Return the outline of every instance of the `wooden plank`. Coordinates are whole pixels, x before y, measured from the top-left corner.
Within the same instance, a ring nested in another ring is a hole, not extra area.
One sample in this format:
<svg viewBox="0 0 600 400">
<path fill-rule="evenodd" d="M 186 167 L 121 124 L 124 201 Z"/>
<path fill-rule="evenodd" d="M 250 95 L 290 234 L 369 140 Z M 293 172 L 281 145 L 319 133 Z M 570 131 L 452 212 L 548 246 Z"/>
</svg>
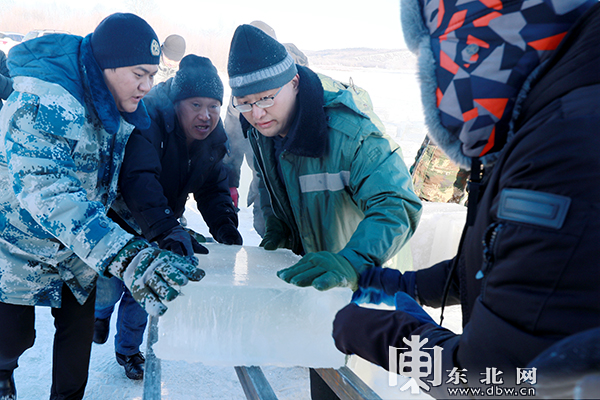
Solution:
<svg viewBox="0 0 600 400">
<path fill-rule="evenodd" d="M 161 400 L 161 368 L 160 359 L 156 357 L 152 347 L 152 345 L 158 341 L 158 317 L 153 316 L 149 316 L 146 353 L 145 357 L 144 374 L 144 379 L 143 383 L 144 387 L 143 394 L 143 400 Z"/>
<path fill-rule="evenodd" d="M 317 368 L 315 370 L 341 400 L 381 400 L 381 398 L 352 371 L 348 367 L 344 366 L 337 370 L 330 368 Z"/>
<path fill-rule="evenodd" d="M 243 366 L 236 366 L 235 369 L 245 394 L 248 400 L 277 400 L 277 398 L 260 367 L 254 366 L 247 367 Z"/>
</svg>

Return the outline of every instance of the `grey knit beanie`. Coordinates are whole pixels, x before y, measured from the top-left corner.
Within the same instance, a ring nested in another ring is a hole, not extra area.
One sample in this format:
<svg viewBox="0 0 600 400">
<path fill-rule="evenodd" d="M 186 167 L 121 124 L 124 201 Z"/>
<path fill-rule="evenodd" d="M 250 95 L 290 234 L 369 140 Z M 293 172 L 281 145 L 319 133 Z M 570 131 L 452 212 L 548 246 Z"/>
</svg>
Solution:
<svg viewBox="0 0 600 400">
<path fill-rule="evenodd" d="M 169 59 L 175 61 L 180 61 L 184 55 L 186 48 L 186 44 L 185 39 L 181 36 L 176 34 L 172 34 L 167 37 L 161 47 L 164 56 Z"/>
<path fill-rule="evenodd" d="M 237 28 L 232 39 L 229 55 L 228 65 L 229 81 L 233 96 L 240 97 L 280 87 L 292 80 L 297 73 L 297 69 L 293 59 L 289 54 L 284 46 L 260 29 L 252 25 L 244 24 Z"/>
</svg>

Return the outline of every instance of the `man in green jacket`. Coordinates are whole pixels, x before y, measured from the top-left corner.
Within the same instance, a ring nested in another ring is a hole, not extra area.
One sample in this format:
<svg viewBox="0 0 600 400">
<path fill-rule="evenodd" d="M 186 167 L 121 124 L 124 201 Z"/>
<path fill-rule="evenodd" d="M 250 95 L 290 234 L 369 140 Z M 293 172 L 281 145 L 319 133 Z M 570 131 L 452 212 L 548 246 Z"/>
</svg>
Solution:
<svg viewBox="0 0 600 400">
<path fill-rule="evenodd" d="M 358 87 L 348 86 L 295 64 L 284 46 L 258 28 L 250 25 L 240 25 L 234 34 L 229 54 L 228 69 L 234 105 L 243 116 L 244 129 L 251 143 L 260 177 L 261 203 L 266 220 L 266 232 L 260 246 L 268 250 L 285 247 L 304 257 L 295 265 L 278 272 L 279 278 L 298 286 L 313 286 L 320 291 L 342 286 L 357 289 L 359 274 L 368 268 L 385 265 L 413 235 L 421 213 L 421 203 L 413 190 L 410 175 L 402 158 L 400 147 L 385 134 L 382 123 L 373 112 L 368 94 Z M 331 398 L 332 393 L 323 394 L 316 374 L 311 369 L 311 391 L 313 399 Z"/>
</svg>

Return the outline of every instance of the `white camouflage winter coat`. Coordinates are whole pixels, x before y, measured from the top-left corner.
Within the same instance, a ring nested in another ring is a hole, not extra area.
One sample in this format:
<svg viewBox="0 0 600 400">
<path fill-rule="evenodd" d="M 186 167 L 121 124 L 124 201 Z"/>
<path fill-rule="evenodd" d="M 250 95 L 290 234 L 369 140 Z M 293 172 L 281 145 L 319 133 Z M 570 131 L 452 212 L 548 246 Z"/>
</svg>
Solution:
<svg viewBox="0 0 600 400">
<path fill-rule="evenodd" d="M 106 210 L 116 197 L 118 177 L 126 142 L 135 125 L 143 127 L 150 122 L 142 102 L 135 113 L 121 115 L 103 79 L 101 71 L 93 56 L 89 39 L 71 35 L 49 35 L 17 45 L 10 53 L 9 68 L 14 80 L 14 90 L 0 113 L 0 301 L 13 304 L 60 307 L 62 286 L 65 282 L 81 304 L 93 290 L 98 273 L 102 273 L 116 254 L 132 237 L 106 216 Z"/>
</svg>

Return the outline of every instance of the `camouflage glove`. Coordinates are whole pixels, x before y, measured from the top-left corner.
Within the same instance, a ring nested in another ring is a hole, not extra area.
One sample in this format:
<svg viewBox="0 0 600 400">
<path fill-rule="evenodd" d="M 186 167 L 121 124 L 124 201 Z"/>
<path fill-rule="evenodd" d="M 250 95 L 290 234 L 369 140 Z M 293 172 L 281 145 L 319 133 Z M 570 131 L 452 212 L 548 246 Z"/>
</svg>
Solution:
<svg viewBox="0 0 600 400">
<path fill-rule="evenodd" d="M 289 283 L 302 287 L 312 286 L 321 291 L 327 290 L 337 287 L 349 287 L 353 290 L 357 290 L 359 276 L 357 272 L 351 264 L 341 255 L 329 252 L 323 251 L 324 252 L 310 253 L 305 256 L 297 263 L 290 267 L 277 272 L 278 277 Z"/>
<path fill-rule="evenodd" d="M 286 224 L 275 216 L 268 216 L 265 226 L 265 235 L 259 246 L 262 247 L 266 250 L 275 250 L 278 248 L 286 248 L 291 249 L 290 235 L 290 231 Z"/>
<path fill-rule="evenodd" d="M 107 267 L 109 273 L 122 280 L 134 298 L 150 315 L 157 316 L 163 315 L 168 308 L 162 302 L 174 300 L 179 294 L 179 287 L 187 284 L 188 280 L 199 281 L 204 277 L 205 272 L 197 267 L 197 259 L 193 257 L 183 257 L 170 251 L 160 249 L 150 245 L 147 241 L 134 238 L 123 247 Z"/>
</svg>

